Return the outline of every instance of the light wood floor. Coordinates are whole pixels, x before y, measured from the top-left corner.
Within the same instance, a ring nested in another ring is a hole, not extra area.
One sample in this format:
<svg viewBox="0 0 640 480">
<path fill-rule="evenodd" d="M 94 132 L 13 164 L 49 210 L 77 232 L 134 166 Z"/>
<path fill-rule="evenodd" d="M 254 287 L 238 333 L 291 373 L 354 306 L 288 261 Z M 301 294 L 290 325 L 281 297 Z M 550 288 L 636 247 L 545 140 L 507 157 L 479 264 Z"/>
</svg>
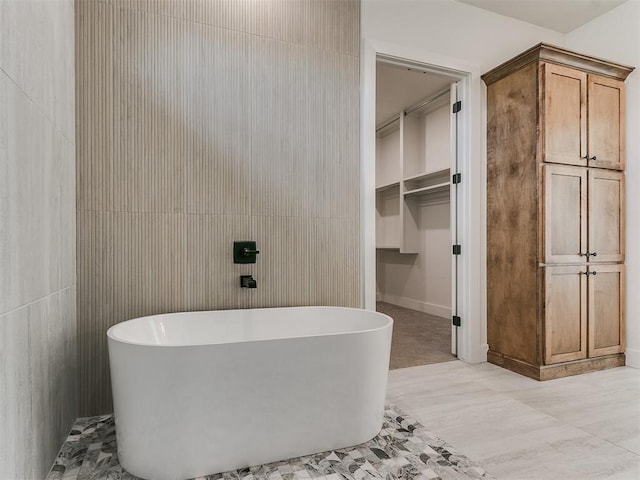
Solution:
<svg viewBox="0 0 640 480">
<path fill-rule="evenodd" d="M 511 480 L 584 480 L 589 479 L 640 480 L 640 370 L 625 367 L 544 382 L 538 382 L 487 363 L 472 365 L 457 361 L 393 370 L 389 372 L 388 400 L 418 420 L 429 430 L 462 451 L 466 455 L 477 462 L 498 479 Z"/>
</svg>

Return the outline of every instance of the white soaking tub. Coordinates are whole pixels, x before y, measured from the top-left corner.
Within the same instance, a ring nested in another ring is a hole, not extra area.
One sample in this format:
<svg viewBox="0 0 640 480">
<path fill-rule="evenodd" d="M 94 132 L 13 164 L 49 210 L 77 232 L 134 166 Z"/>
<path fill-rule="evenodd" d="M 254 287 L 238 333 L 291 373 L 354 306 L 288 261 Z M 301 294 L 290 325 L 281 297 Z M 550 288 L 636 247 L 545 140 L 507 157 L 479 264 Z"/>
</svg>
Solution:
<svg viewBox="0 0 640 480">
<path fill-rule="evenodd" d="M 136 476 L 152 480 L 186 479 L 359 444 L 367 441 L 378 433 L 382 425 L 392 330 L 392 319 L 380 313 L 357 309 L 330 307 L 291 307 L 285 308 L 178 313 L 137 318 L 114 325 L 107 331 L 119 460 L 124 469 Z"/>
</svg>

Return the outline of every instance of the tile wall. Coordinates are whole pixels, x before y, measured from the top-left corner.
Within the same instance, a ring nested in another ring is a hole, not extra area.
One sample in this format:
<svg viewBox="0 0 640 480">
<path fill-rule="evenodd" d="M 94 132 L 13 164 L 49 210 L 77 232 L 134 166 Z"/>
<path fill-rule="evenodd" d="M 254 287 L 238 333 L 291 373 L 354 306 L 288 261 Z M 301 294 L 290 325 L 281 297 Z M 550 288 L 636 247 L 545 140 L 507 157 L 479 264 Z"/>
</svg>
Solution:
<svg viewBox="0 0 640 480">
<path fill-rule="evenodd" d="M 76 368 L 75 157 L 74 8 L 73 0 L 54 0 L 47 2 L 0 0 L 0 234 L 0 479 L 44 479 L 77 414 L 76 401 Z"/>
<path fill-rule="evenodd" d="M 358 0 L 88 0 L 76 3 L 76 50 L 78 145 L 77 178 L 78 312 L 80 415 L 94 415 L 112 412 L 105 331 L 113 324 L 142 315 L 176 311 L 322 304 L 360 306 L 359 251 L 359 39 L 360 5 Z M 260 251 L 256 265 L 233 265 L 232 240 L 256 240 Z M 257 290 L 239 289 L 239 275 L 252 273 L 258 284 Z"/>
</svg>

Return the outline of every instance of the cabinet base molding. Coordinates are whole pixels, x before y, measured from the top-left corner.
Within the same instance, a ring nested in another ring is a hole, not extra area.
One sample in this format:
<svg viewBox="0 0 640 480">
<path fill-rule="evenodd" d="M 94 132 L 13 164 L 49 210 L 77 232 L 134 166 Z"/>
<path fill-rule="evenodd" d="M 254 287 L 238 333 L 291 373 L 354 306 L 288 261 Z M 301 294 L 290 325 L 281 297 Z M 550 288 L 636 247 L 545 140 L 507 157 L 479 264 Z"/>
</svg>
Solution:
<svg viewBox="0 0 640 480">
<path fill-rule="evenodd" d="M 534 379 L 539 381 L 543 381 L 612 368 L 623 366 L 625 365 L 625 354 L 623 353 L 561 363 L 553 365 L 533 365 L 489 350 L 487 353 L 487 360 L 488 362 Z"/>
</svg>

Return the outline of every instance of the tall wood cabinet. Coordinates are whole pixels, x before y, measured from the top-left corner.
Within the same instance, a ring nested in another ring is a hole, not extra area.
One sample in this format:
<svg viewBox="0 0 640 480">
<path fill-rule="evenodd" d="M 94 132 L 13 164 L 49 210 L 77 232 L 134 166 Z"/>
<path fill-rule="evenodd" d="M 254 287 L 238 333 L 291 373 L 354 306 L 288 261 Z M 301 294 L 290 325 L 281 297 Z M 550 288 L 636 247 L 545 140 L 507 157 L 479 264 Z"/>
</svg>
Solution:
<svg viewBox="0 0 640 480">
<path fill-rule="evenodd" d="M 482 75 L 487 87 L 487 310 L 488 361 L 539 380 L 543 380 L 624 365 L 625 226 L 624 81 L 633 68 L 579 54 L 545 44 L 540 44 Z"/>
</svg>

